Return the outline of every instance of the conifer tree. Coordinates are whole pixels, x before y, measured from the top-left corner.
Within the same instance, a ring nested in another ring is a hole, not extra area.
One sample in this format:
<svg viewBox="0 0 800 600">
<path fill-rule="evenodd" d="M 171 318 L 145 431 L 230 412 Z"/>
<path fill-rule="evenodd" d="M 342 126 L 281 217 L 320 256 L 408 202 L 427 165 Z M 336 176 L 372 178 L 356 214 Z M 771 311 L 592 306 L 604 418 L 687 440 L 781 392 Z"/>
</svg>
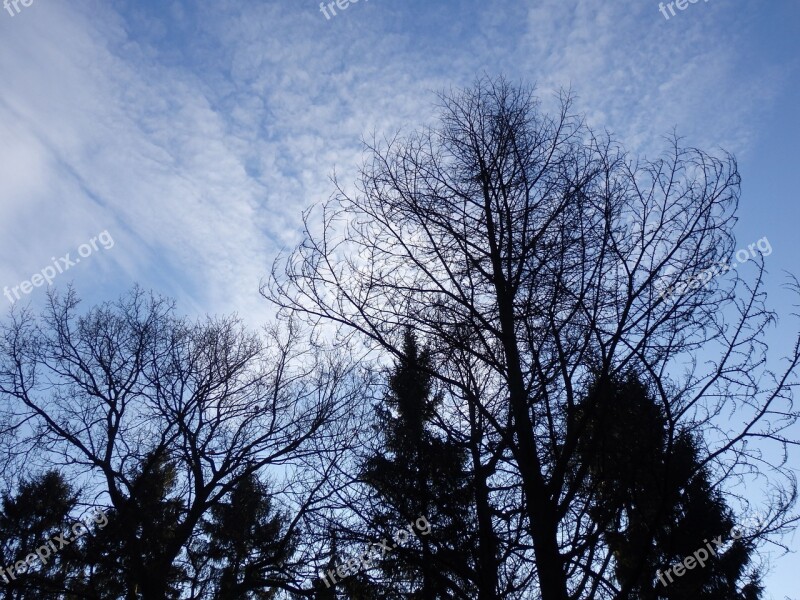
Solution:
<svg viewBox="0 0 800 600">
<path fill-rule="evenodd" d="M 26 557 L 55 536 L 62 534 L 70 524 L 70 514 L 77 504 L 77 495 L 72 487 L 58 471 L 51 470 L 29 481 L 22 481 L 15 495 L 3 494 L 0 515 L 0 558 L 3 570 L 0 579 L 1 597 L 8 600 L 35 600 L 55 591 L 62 590 L 71 572 L 67 552 L 54 552 L 43 562 L 37 559 L 32 566 L 23 566 L 23 572 L 13 570 L 18 561 L 25 561 Z"/>
<path fill-rule="evenodd" d="M 709 472 L 701 463 L 701 449 L 695 436 L 684 428 L 669 429 L 667 417 L 635 374 L 629 373 L 626 377 L 602 381 L 594 381 L 585 400 L 578 406 L 573 424 L 584 431 L 578 446 L 578 477 L 585 477 L 583 490 L 590 505 L 589 511 L 599 535 L 612 551 L 615 563 L 614 574 L 622 591 L 617 598 L 633 600 L 676 600 L 688 598 L 700 600 L 756 600 L 761 597 L 760 575 L 756 570 L 747 571 L 754 548 L 745 540 L 736 538 L 734 514 L 711 482 Z M 677 576 L 669 568 L 704 548 L 709 556 L 702 567 L 698 564 Z M 711 542 L 715 539 L 724 543 L 719 546 Z"/>
<path fill-rule="evenodd" d="M 294 551 L 294 536 L 286 533 L 286 518 L 274 510 L 272 498 L 266 486 L 254 475 L 248 475 L 241 478 L 226 500 L 212 507 L 210 517 L 202 527 L 209 540 L 203 544 L 205 553 L 212 563 L 214 597 L 220 600 L 263 599 L 274 598 L 276 591 L 275 583 L 282 579 L 283 567 Z"/>
<path fill-rule="evenodd" d="M 87 540 L 84 559 L 91 570 L 77 589 L 77 597 L 89 597 L 107 600 L 122 598 L 152 598 L 159 594 L 168 599 L 179 599 L 181 586 L 188 578 L 183 566 L 172 561 L 170 547 L 176 543 L 176 534 L 185 505 L 178 492 L 178 473 L 175 463 L 163 452 L 151 452 L 143 458 L 131 476 L 127 498 L 119 499 L 117 507 L 108 510 L 108 525 Z"/>
<path fill-rule="evenodd" d="M 403 355 L 397 362 L 389 379 L 385 403 L 377 407 L 377 431 L 382 436 L 383 450 L 369 458 L 364 465 L 362 476 L 375 493 L 380 503 L 370 515 L 372 529 L 390 541 L 396 530 L 405 529 L 418 518 L 425 517 L 432 527 L 428 536 L 415 531 L 416 544 L 399 544 L 379 562 L 389 582 L 386 597 L 418 598 L 424 600 L 463 597 L 471 588 L 469 581 L 474 578 L 472 548 L 471 490 L 465 470 L 466 456 L 464 450 L 448 439 L 443 439 L 434 433 L 432 423 L 442 399 L 433 390 L 432 362 L 428 351 L 420 349 L 413 331 L 407 330 L 404 335 Z"/>
</svg>

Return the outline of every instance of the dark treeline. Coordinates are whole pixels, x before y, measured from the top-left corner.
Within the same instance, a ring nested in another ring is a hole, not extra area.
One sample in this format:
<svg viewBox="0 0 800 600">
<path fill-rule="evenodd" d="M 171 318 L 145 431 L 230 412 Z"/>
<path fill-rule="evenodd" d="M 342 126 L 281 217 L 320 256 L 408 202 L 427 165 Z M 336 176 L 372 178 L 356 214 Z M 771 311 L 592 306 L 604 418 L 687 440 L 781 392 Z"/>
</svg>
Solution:
<svg viewBox="0 0 800 600">
<path fill-rule="evenodd" d="M 763 261 L 700 285 L 699 275 L 731 257 L 740 180 L 733 156 L 716 157 L 671 140 L 662 159 L 632 160 L 615 141 L 588 129 L 564 95 L 554 117 L 544 114 L 531 89 L 496 79 L 441 96 L 441 121 L 406 137 L 370 143 L 354 195 L 343 191 L 304 215 L 305 237 L 293 252 L 276 260 L 261 293 L 279 314 L 262 335 L 249 332 L 237 318 L 182 319 L 169 299 L 135 288 L 118 300 L 83 309 L 75 292 L 51 293 L 42 314 L 13 309 L 0 330 L 0 427 L 4 461 L 0 510 L 0 599 L 473 599 L 754 600 L 765 598 L 763 549 L 791 528 L 797 488 L 785 459 L 793 442 L 786 431 L 798 419 L 791 400 L 800 350 L 797 342 L 779 373 L 769 368 L 764 338 L 776 316 L 764 305 Z M 757 511 L 760 527 L 741 525 Z"/>
</svg>

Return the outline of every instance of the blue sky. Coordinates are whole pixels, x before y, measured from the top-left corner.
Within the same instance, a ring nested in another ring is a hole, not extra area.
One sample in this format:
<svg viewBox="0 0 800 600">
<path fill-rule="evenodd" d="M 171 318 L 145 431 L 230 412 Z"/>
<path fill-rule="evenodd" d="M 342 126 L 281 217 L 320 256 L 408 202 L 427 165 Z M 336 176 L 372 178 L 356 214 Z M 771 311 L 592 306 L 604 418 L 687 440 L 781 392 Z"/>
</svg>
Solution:
<svg viewBox="0 0 800 600">
<path fill-rule="evenodd" d="M 81 296 L 91 302 L 113 298 L 136 282 L 176 298 L 183 313 L 238 313 L 255 326 L 270 318 L 271 308 L 258 294 L 258 286 L 278 252 L 298 240 L 301 210 L 330 196 L 333 168 L 344 183 L 352 183 L 361 155 L 360 138 L 433 122 L 435 91 L 468 84 L 485 72 L 537 84 L 546 108 L 559 88 L 571 86 L 590 125 L 611 130 L 632 152 L 654 157 L 662 150 L 662 136 L 676 129 L 688 144 L 711 150 L 723 148 L 737 155 L 744 183 L 737 235 L 740 247 L 767 236 L 774 251 L 766 260 L 771 303 L 789 324 L 792 298 L 781 288 L 783 269 L 800 274 L 795 258 L 800 256 L 798 185 L 800 0 L 702 0 L 666 20 L 653 0 L 362 0 L 326 20 L 317 0 L 153 1 L 35 0 L 15 15 L 0 11 L 0 286 L 14 287 L 62 256 L 104 231 L 114 238 L 113 248 L 100 247 L 53 281 L 58 288 L 73 280 Z M 792 554 L 776 562 L 768 590 L 773 598 L 797 597 L 798 557 Z M 782 351 L 792 339 L 778 326 L 769 339 L 774 350 Z M 35 288 L 21 300 L 41 304 L 45 286 Z"/>
</svg>

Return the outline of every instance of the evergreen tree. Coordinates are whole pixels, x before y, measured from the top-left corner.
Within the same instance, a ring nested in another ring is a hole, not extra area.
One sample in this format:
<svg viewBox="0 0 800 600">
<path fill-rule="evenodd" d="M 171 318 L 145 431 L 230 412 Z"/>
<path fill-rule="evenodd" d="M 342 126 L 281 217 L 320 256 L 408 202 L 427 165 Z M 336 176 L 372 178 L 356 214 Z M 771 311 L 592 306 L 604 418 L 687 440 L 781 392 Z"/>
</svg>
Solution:
<svg viewBox="0 0 800 600">
<path fill-rule="evenodd" d="M 144 458 L 130 478 L 128 497 L 119 499 L 116 508 L 108 510 L 108 525 L 87 540 L 85 560 L 91 568 L 78 589 L 78 596 L 108 600 L 120 598 L 132 599 L 158 597 L 176 599 L 180 597 L 181 585 L 188 580 L 184 567 L 172 563 L 172 546 L 177 543 L 177 528 L 185 511 L 185 504 L 178 495 L 177 484 L 178 473 L 175 463 L 163 452 L 152 452 Z"/>
<path fill-rule="evenodd" d="M 26 557 L 55 536 L 61 535 L 70 524 L 70 514 L 76 506 L 77 498 L 75 491 L 59 472 L 51 470 L 30 481 L 23 481 L 15 495 L 3 494 L 0 515 L 0 557 L 3 570 L 0 576 L 0 597 L 9 600 L 37 600 L 64 588 L 71 571 L 67 552 L 54 552 L 43 562 L 37 559 L 31 567 L 23 566 L 24 572 L 13 570 L 18 561 L 25 561 Z"/>
<path fill-rule="evenodd" d="M 743 540 L 731 537 L 736 520 L 719 491 L 712 486 L 710 473 L 701 463 L 701 450 L 694 435 L 685 429 L 677 429 L 671 437 L 667 417 L 640 380 L 632 372 L 624 378 L 594 382 L 585 400 L 578 406 L 573 423 L 584 430 L 578 445 L 578 477 L 585 477 L 584 492 L 590 500 L 590 514 L 602 538 L 614 556 L 614 573 L 622 592 L 618 597 L 633 600 L 756 600 L 761 597 L 759 573 L 746 573 L 754 548 Z M 704 565 L 688 569 L 679 577 L 666 570 L 702 548 L 710 555 Z M 712 539 L 724 541 L 717 554 L 706 549 L 716 547 Z"/>
<path fill-rule="evenodd" d="M 425 517 L 432 527 L 428 536 L 415 529 L 416 544 L 399 544 L 379 561 L 389 582 L 383 592 L 386 597 L 420 598 L 424 600 L 465 597 L 463 590 L 471 590 L 470 580 L 474 579 L 472 549 L 471 490 L 465 470 L 466 456 L 464 450 L 449 440 L 440 438 L 431 431 L 431 424 L 442 398 L 433 392 L 430 354 L 420 349 L 413 331 L 406 330 L 402 357 L 398 360 L 390 377 L 384 405 L 376 407 L 378 420 L 377 431 L 382 437 L 383 451 L 370 457 L 363 466 L 363 478 L 374 489 L 380 504 L 370 516 L 372 529 L 389 541 L 397 530 L 405 529 L 418 518 Z"/>
<path fill-rule="evenodd" d="M 335 600 L 340 597 L 349 600 L 370 600 L 384 596 L 385 587 L 371 580 L 363 570 L 357 572 L 334 583 L 337 573 L 337 567 L 343 567 L 347 562 L 347 558 L 340 553 L 338 546 L 338 538 L 336 530 L 331 530 L 329 534 L 331 551 L 329 560 L 324 569 L 323 577 L 316 581 L 314 587 L 316 591 L 315 597 L 319 600 Z"/>
<path fill-rule="evenodd" d="M 266 486 L 254 475 L 247 475 L 240 479 L 225 501 L 220 502 L 211 508 L 211 515 L 202 528 L 208 539 L 202 546 L 205 553 L 212 563 L 213 597 L 218 600 L 265 599 L 276 597 L 276 583 L 284 579 L 282 575 L 284 565 L 294 552 L 294 537 L 286 533 L 286 518 L 274 510 L 271 496 Z"/>
</svg>

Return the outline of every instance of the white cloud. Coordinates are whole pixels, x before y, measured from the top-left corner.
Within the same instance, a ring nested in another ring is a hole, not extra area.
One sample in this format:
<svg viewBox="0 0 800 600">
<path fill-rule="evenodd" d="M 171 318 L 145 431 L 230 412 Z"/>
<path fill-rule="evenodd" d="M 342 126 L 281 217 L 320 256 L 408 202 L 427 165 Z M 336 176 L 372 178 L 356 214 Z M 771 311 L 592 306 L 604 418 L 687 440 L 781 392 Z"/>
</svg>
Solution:
<svg viewBox="0 0 800 600">
<path fill-rule="evenodd" d="M 189 11 L 177 1 L 161 12 L 140 4 L 123 16 L 94 1 L 76 8 L 41 1 L 24 13 L 2 22 L 4 40 L 26 52 L 0 54 L 4 91 L 0 111 L 0 128 L 13 142 L 13 155 L 3 162 L 0 193 L 5 198 L 0 236 L 28 239 L 4 260 L 3 277 L 13 277 L 15 263 L 38 264 L 53 243 L 65 248 L 105 227 L 120 238 L 115 258 L 122 268 L 119 280 L 136 280 L 183 299 L 186 309 L 226 312 L 235 310 L 259 320 L 269 311 L 256 289 L 279 248 L 296 241 L 301 210 L 333 192 L 328 177 L 335 166 L 342 182 L 352 183 L 361 154 L 359 137 L 416 127 L 434 119 L 432 91 L 467 83 L 484 70 L 537 82 L 544 97 L 560 86 L 572 85 L 592 125 L 609 127 L 637 149 L 660 148 L 659 138 L 675 125 L 694 142 L 727 145 L 734 151 L 745 147 L 759 105 L 778 81 L 773 73 L 745 81 L 736 72 L 736 49 L 722 43 L 723 27 L 710 34 L 704 25 L 723 9 L 699 4 L 678 23 L 663 21 L 655 5 L 606 2 L 540 0 L 526 13 L 517 4 L 505 11 L 472 1 L 473 11 L 461 10 L 462 23 L 449 29 L 408 32 L 393 23 L 402 20 L 447 22 L 446 8 L 430 8 L 430 15 L 406 15 L 401 7 L 376 3 L 355 5 L 328 22 L 310 5 L 237 3 L 227 0 Z"/>
</svg>

